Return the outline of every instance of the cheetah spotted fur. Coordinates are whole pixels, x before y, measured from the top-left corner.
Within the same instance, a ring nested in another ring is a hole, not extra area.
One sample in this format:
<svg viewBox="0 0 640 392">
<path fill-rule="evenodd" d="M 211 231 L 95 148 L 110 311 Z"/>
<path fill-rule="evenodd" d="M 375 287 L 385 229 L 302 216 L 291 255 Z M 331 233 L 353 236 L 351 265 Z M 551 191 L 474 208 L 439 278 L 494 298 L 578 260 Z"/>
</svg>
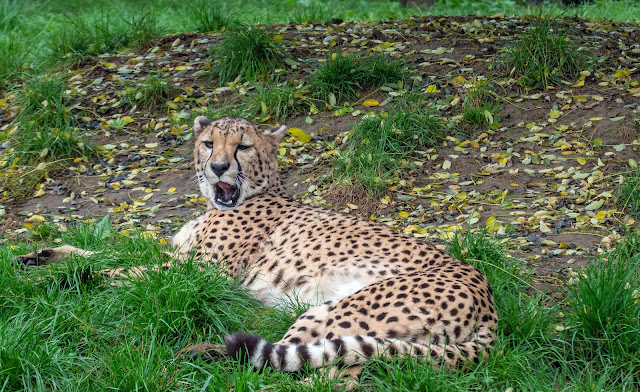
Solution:
<svg viewBox="0 0 640 392">
<path fill-rule="evenodd" d="M 262 131 L 253 123 L 240 118 L 224 118 L 213 121 L 201 116 L 193 124 L 197 134 L 194 156 L 199 188 L 210 206 L 206 213 L 185 225 L 173 238 L 172 244 L 181 254 L 194 250 L 206 262 L 221 260 L 229 275 L 240 280 L 259 301 L 271 306 L 292 297 L 315 305 L 299 317 L 280 341 L 272 344 L 258 336 L 241 333 L 230 334 L 225 340 L 227 355 L 260 368 L 266 366 L 285 371 L 297 371 L 305 367 L 320 368 L 341 364 L 347 366 L 349 375 L 357 376 L 363 363 L 369 358 L 409 355 L 432 361 L 435 367 L 445 362 L 452 369 L 487 354 L 495 339 L 493 331 L 497 318 L 491 291 L 485 276 L 475 268 L 418 239 L 401 234 L 385 226 L 329 210 L 302 205 L 286 198 L 279 174 L 275 150 L 286 131 L 285 127 Z M 45 251 L 68 253 L 86 252 L 69 246 Z M 38 254 L 22 256 L 24 264 L 37 265 Z M 204 345 L 193 352 L 210 349 L 211 345 Z"/>
</svg>

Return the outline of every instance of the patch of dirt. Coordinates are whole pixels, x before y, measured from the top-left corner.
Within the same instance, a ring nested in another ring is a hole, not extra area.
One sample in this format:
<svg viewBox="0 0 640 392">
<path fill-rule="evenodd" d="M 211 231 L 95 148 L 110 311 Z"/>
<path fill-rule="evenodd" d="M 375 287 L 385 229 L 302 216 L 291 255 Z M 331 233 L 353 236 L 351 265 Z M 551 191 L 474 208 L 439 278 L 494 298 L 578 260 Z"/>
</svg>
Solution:
<svg viewBox="0 0 640 392">
<path fill-rule="evenodd" d="M 330 206 L 339 207 L 345 206 L 354 213 L 367 217 L 378 211 L 380 205 L 378 198 L 373 197 L 368 190 L 364 188 L 361 184 L 356 183 L 354 184 L 336 184 L 330 187 L 324 194 L 324 199 Z"/>
</svg>

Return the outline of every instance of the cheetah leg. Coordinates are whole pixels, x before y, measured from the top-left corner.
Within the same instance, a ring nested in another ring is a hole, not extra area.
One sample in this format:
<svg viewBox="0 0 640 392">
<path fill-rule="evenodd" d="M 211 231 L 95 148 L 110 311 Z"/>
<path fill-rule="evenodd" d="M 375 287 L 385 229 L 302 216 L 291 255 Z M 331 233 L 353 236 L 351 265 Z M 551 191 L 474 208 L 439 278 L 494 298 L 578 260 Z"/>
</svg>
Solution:
<svg viewBox="0 0 640 392">
<path fill-rule="evenodd" d="M 325 377 L 338 381 L 333 390 L 350 392 L 356 389 L 358 385 L 360 376 L 362 373 L 363 369 L 361 365 L 351 365 L 353 366 L 344 367 L 334 366 L 330 367 L 326 373 Z M 304 378 L 304 379 L 300 382 L 306 386 L 311 387 L 317 384 L 318 380 L 321 376 L 316 373 Z"/>
<path fill-rule="evenodd" d="M 58 263 L 73 255 L 80 257 L 88 257 L 100 252 L 84 250 L 70 245 L 65 245 L 55 248 L 50 248 L 37 250 L 25 255 L 18 256 L 13 260 L 13 264 L 24 268 L 42 266 L 53 263 Z M 96 274 L 103 275 L 110 278 L 139 278 L 149 271 L 154 271 L 165 270 L 175 264 L 171 261 L 153 267 L 141 266 L 107 269 L 97 271 Z M 174 252 L 165 252 L 165 255 L 175 257 Z"/>
<path fill-rule="evenodd" d="M 306 344 L 317 340 L 324 335 L 324 330 L 325 322 L 330 312 L 335 306 L 338 301 L 328 301 L 323 304 L 310 308 L 300 316 L 292 326 L 288 330 L 282 339 L 274 344 L 286 345 Z"/>
<path fill-rule="evenodd" d="M 98 271 L 97 273 L 113 279 L 122 279 L 141 278 L 150 271 L 155 272 L 163 270 L 166 270 L 176 264 L 170 261 L 159 265 L 147 266 L 141 266 L 125 267 L 106 269 Z"/>
<path fill-rule="evenodd" d="M 336 385 L 335 390 L 347 391 L 348 392 L 355 390 L 359 384 L 359 380 L 363 370 L 362 365 L 357 364 L 342 369 L 336 366 L 331 367 L 329 371 L 329 377 L 335 378 L 339 379 L 339 383 Z"/>
<path fill-rule="evenodd" d="M 82 257 L 88 257 L 98 252 L 84 250 L 79 248 L 67 245 L 55 248 L 40 249 L 24 255 L 17 256 L 13 263 L 24 268 L 25 267 L 43 266 L 52 263 L 60 262 L 66 258 L 73 254 Z"/>
</svg>

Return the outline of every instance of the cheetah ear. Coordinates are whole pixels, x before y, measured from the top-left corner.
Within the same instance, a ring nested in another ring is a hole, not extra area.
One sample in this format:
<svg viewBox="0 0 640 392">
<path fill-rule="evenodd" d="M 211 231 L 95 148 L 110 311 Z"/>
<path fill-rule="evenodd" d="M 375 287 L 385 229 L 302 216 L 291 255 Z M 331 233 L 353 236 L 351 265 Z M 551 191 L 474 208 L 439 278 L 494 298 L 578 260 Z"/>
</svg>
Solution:
<svg viewBox="0 0 640 392">
<path fill-rule="evenodd" d="M 288 128 L 283 125 L 279 127 L 266 130 L 263 133 L 263 135 L 267 136 L 274 145 L 278 145 L 286 133 Z"/>
<path fill-rule="evenodd" d="M 200 133 L 206 127 L 213 122 L 206 117 L 204 116 L 199 116 L 195 118 L 194 123 L 194 130 L 196 134 Z"/>
</svg>

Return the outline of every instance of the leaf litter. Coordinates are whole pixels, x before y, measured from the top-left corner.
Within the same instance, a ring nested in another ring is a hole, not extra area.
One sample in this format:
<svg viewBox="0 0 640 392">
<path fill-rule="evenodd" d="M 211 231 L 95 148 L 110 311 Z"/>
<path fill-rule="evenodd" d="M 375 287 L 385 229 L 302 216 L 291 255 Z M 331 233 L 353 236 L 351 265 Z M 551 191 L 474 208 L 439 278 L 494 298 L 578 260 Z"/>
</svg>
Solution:
<svg viewBox="0 0 640 392">
<path fill-rule="evenodd" d="M 615 191 L 628 167 L 637 167 L 640 145 L 640 87 L 637 79 L 640 63 L 640 24 L 561 18 L 578 45 L 595 59 L 577 80 L 562 81 L 562 85 L 529 91 L 519 87 L 516 78 L 495 73 L 491 66 L 503 47 L 530 28 L 532 18 L 497 15 L 490 17 L 415 17 L 410 19 L 367 22 L 334 20 L 321 24 L 310 22 L 269 27 L 292 55 L 277 72 L 281 80 L 303 80 L 333 53 L 386 54 L 405 61 L 411 78 L 360 93 L 358 100 L 341 106 L 334 99 L 324 103 L 305 96 L 313 103 L 308 112 L 285 119 L 292 135 L 281 143 L 278 152 L 289 193 L 304 203 L 326 205 L 373 219 L 409 234 L 438 242 L 471 225 L 509 238 L 511 254 L 537 266 L 541 275 L 556 274 L 585 262 L 585 255 L 604 249 L 626 229 L 639 227 L 636 221 L 615 204 Z M 12 200 L 5 181 L 28 171 L 30 167 L 10 164 L 11 143 L 3 143 L 0 158 L 4 163 L 0 184 L 5 192 L 0 200 L 0 224 L 5 230 L 4 241 L 24 236 L 44 220 L 62 226 L 99 220 L 109 214 L 115 231 L 140 230 L 150 236 L 166 237 L 180 225 L 205 211 L 206 201 L 199 195 L 192 166 L 192 119 L 198 115 L 242 115 L 243 99 L 256 87 L 240 78 L 220 87 L 205 78 L 214 64 L 207 51 L 222 40 L 221 34 L 185 34 L 163 37 L 148 51 L 100 55 L 80 68 L 60 73 L 68 82 L 71 106 L 84 140 L 97 147 L 98 155 L 90 159 L 79 158 L 43 175 L 32 196 L 23 201 Z M 364 117 L 388 110 L 405 88 L 423 92 L 422 104 L 443 117 L 452 131 L 437 148 L 415 152 L 389 182 L 386 195 L 372 199 L 362 187 L 345 192 L 345 185 L 331 182 L 331 165 L 349 139 L 352 127 Z M 503 106 L 497 115 L 484 112 L 485 125 L 475 130 L 466 129 L 461 108 L 471 91 L 486 84 Z M 0 136 L 6 141 L 14 127 L 12 121 L 18 111 L 15 91 L 0 96 Z M 168 82 L 172 93 L 145 105 L 141 87 L 150 74 Z M 264 104 L 256 121 L 273 126 Z"/>
</svg>

